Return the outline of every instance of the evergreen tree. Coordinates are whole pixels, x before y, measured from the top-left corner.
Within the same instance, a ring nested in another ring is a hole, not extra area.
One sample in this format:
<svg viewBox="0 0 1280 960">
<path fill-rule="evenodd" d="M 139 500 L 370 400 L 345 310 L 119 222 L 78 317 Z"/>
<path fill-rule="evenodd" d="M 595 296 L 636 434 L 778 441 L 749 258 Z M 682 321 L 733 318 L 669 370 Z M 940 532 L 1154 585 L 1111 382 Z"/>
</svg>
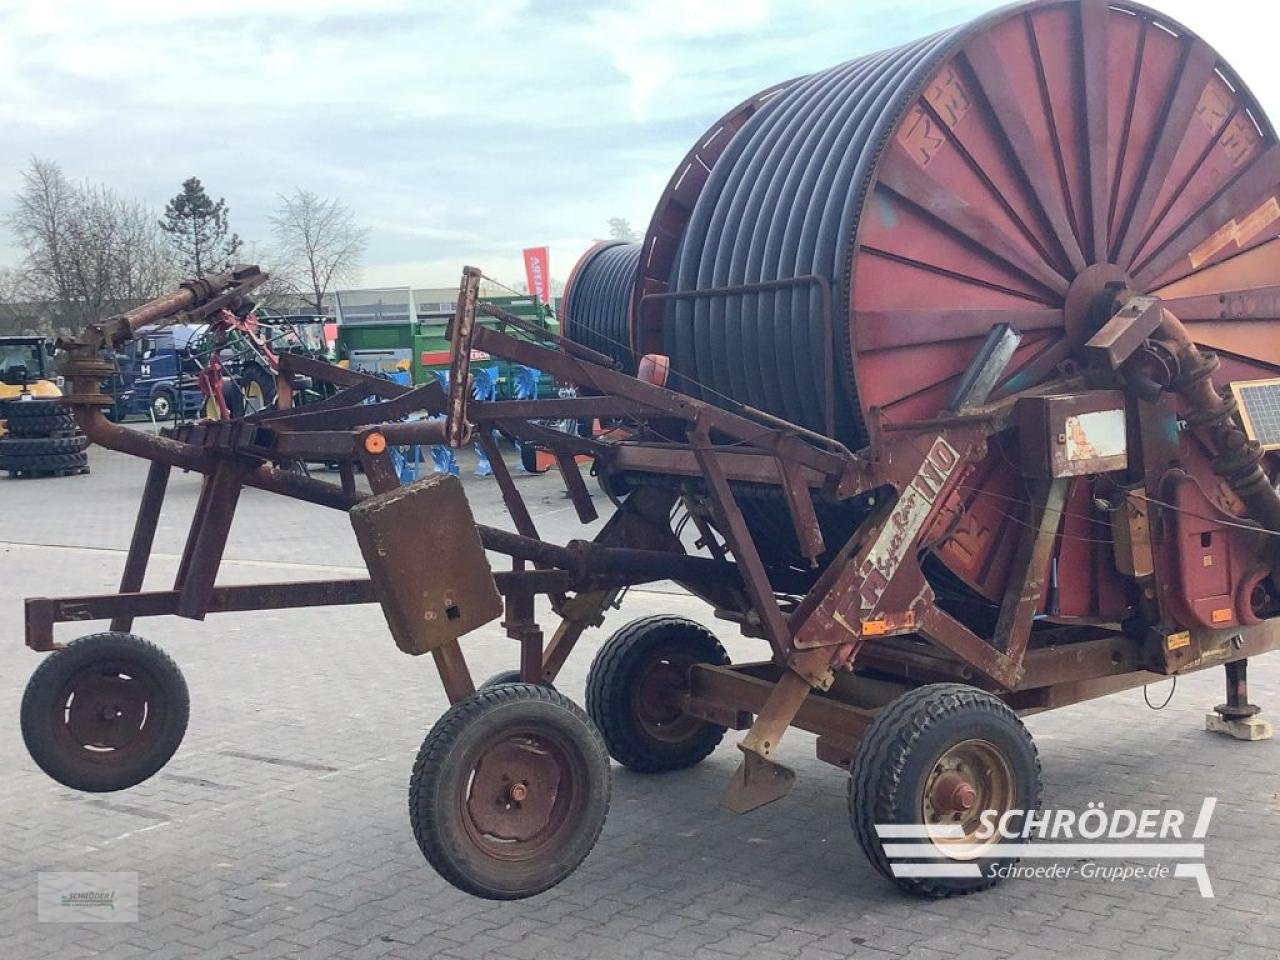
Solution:
<svg viewBox="0 0 1280 960">
<path fill-rule="evenodd" d="M 184 275 L 198 277 L 227 270 L 233 264 L 241 246 L 239 235 L 229 232 L 229 211 L 224 198 L 212 201 L 198 177 L 191 177 L 182 183 L 182 191 L 166 204 L 164 216 L 159 225 L 176 256 Z"/>
</svg>

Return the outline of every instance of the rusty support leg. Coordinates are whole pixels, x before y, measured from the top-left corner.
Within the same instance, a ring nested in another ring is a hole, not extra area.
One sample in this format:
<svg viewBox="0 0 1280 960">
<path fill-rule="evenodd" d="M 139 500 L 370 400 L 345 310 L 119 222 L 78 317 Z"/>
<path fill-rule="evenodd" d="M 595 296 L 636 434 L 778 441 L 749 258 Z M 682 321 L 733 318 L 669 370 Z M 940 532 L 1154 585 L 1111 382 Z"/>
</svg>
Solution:
<svg viewBox="0 0 1280 960">
<path fill-rule="evenodd" d="M 339 473 L 341 486 L 343 493 L 349 496 L 353 496 L 357 491 L 355 479 L 354 465 L 353 461 L 348 460 L 340 461 L 339 468 Z"/>
<path fill-rule="evenodd" d="M 721 805 L 734 813 L 745 813 L 785 796 L 795 783 L 795 772 L 770 760 L 776 747 L 805 701 L 811 689 L 809 681 L 793 671 L 787 669 L 774 687 L 752 726 L 738 746 L 744 757 L 721 798 Z"/>
<path fill-rule="evenodd" d="M 521 649 L 520 656 L 521 662 L 520 671 L 522 681 L 532 683 L 543 683 L 543 632 L 536 625 L 523 631 L 520 640 Z"/>
<path fill-rule="evenodd" d="M 708 486 L 710 504 L 718 526 L 742 572 L 744 582 L 755 612 L 760 619 L 762 629 L 779 663 L 785 663 L 792 651 L 789 629 L 778 605 L 762 561 L 712 445 L 706 427 L 698 426 L 692 432 L 693 450 Z"/>
<path fill-rule="evenodd" d="M 801 470 L 793 461 L 779 458 L 777 462 L 783 491 L 796 535 L 802 551 L 813 567 L 818 567 L 817 559 L 825 550 L 825 544 L 808 485 Z"/>
<path fill-rule="evenodd" d="M 506 611 L 503 624 L 508 636 L 520 643 L 520 675 L 523 682 L 539 684 L 543 682 L 543 633 L 536 620 L 533 593 L 510 593 L 506 598 Z M 516 560 L 514 566 L 518 570 L 523 568 L 523 561 Z"/>
<path fill-rule="evenodd" d="M 1208 731 L 1227 735 L 1243 740 L 1269 740 L 1273 734 L 1272 724 L 1259 716 L 1261 708 L 1248 702 L 1247 672 L 1248 659 L 1241 659 L 1225 664 L 1227 698 L 1225 703 L 1217 705 L 1214 712 L 1206 715 L 1206 727 Z"/>
<path fill-rule="evenodd" d="M 721 799 L 722 805 L 735 812 L 743 813 L 783 797 L 794 784 L 795 772 L 769 759 L 809 692 L 812 681 L 788 668 L 781 678 L 752 727 L 739 746 L 745 756 Z M 747 592 L 777 661 L 786 664 L 793 652 L 790 631 L 778 605 L 762 561 L 704 426 L 698 425 L 692 433 L 693 448 L 708 486 L 713 514 L 742 573 Z M 831 673 L 826 670 L 822 681 L 829 687 Z"/>
<path fill-rule="evenodd" d="M 203 621 L 209 608 L 213 590 L 246 472 L 244 466 L 234 460 L 220 462 L 205 479 L 185 550 L 177 588 L 180 592 L 177 615 Z"/>
<path fill-rule="evenodd" d="M 171 469 L 169 465 L 156 461 L 152 461 L 148 472 L 120 585 L 120 593 L 136 593 L 142 589 L 156 530 L 163 505 Z M 129 632 L 132 628 L 133 616 L 123 614 L 111 619 L 110 630 L 117 632 Z"/>
<path fill-rule="evenodd" d="M 473 694 L 476 688 L 458 642 L 454 640 L 432 650 L 432 655 L 448 699 L 452 705 Z M 388 452 L 384 449 L 377 453 L 371 453 L 362 436 L 359 446 L 361 462 L 373 494 L 383 493 L 400 487 L 400 480 L 394 469 Z M 364 433 L 376 432 L 372 429 Z"/>
<path fill-rule="evenodd" d="M 1009 579 L 995 631 L 995 645 L 1013 663 L 1020 677 L 1022 659 L 1027 647 L 1034 616 L 1043 594 L 1057 532 L 1060 526 L 1070 481 L 1068 477 L 1041 482 L 1031 499 L 1032 506 L 1039 510 L 1039 516 L 1030 517 L 1037 525 L 1024 530 L 1010 568 L 1013 572 Z"/>
<path fill-rule="evenodd" d="M 566 487 L 567 492 L 581 523 L 590 523 L 599 518 L 590 494 L 582 477 L 581 470 L 575 457 L 572 453 L 562 450 L 555 450 L 553 454 Z"/>
<path fill-rule="evenodd" d="M 616 603 L 620 590 L 616 588 L 577 594 L 567 601 L 563 609 L 563 617 L 544 652 L 542 664 L 542 680 L 547 683 L 553 682 L 584 631 L 589 628 L 600 626 L 604 619 L 604 612 Z"/>
<path fill-rule="evenodd" d="M 475 693 L 475 687 L 467 664 L 457 641 L 453 641 L 432 651 L 432 655 L 450 704 L 454 704 Z"/>
<path fill-rule="evenodd" d="M 492 431 L 485 426 L 476 431 L 476 439 L 488 460 L 492 469 L 506 508 L 519 534 L 532 539 L 539 539 L 536 527 L 502 455 Z M 553 609 L 559 611 L 564 608 L 565 596 L 558 593 L 549 596 Z"/>
</svg>

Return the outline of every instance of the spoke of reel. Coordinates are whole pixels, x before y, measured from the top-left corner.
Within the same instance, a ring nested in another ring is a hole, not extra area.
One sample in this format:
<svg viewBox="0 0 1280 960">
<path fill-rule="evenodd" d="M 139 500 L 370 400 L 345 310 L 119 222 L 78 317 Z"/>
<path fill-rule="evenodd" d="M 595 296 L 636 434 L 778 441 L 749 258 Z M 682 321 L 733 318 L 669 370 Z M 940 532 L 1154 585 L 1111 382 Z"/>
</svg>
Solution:
<svg viewBox="0 0 1280 960">
<path fill-rule="evenodd" d="M 1046 263 L 1026 254 L 1008 240 L 1005 231 L 999 227 L 980 209 L 966 202 L 932 177 L 909 157 L 899 143 L 895 143 L 890 149 L 880 174 L 880 183 L 905 201 L 944 224 L 962 238 L 975 241 L 991 254 L 1018 272 L 1052 292 L 1064 295 L 1069 283 Z"/>
<path fill-rule="evenodd" d="M 1180 259 L 1190 254 L 1217 232 L 1232 224 L 1235 217 L 1243 215 L 1253 208 L 1280 184 L 1280 146 L 1272 145 L 1241 174 L 1189 219 L 1178 226 L 1141 266 L 1134 279 L 1139 289 L 1148 289 Z M 1198 265 L 1191 263 L 1191 271 Z"/>
<path fill-rule="evenodd" d="M 859 311 L 860 324 L 855 334 L 857 350 L 872 351 L 922 344 L 968 339 L 984 336 L 993 325 L 1006 323 L 1022 332 L 1057 328 L 1063 325 L 1063 310 L 1056 308 L 1003 309 L 938 307 L 934 308 L 864 309 Z"/>
<path fill-rule="evenodd" d="M 1089 207 L 1091 215 L 1090 243 L 1093 263 L 1105 260 L 1108 246 L 1107 223 L 1110 201 L 1108 172 L 1109 144 L 1108 56 L 1110 8 L 1104 0 L 1083 0 L 1081 11 L 1082 62 L 1084 75 L 1084 101 L 1087 120 L 1089 173 Z"/>
<path fill-rule="evenodd" d="M 1195 43 L 1191 47 L 1166 104 L 1159 136 L 1153 140 L 1151 149 L 1144 162 L 1141 186 L 1117 230 L 1112 262 L 1128 265 L 1163 215 L 1150 225 L 1151 230 L 1146 230 L 1152 210 L 1161 193 L 1197 108 L 1201 93 L 1212 77 L 1216 58 L 1212 50 L 1205 44 Z M 1206 154 L 1218 140 L 1216 135 L 1209 143 Z"/>
<path fill-rule="evenodd" d="M 990 107 L 990 113 L 1012 150 L 1042 210 L 1073 269 L 1080 271 L 1086 266 L 1082 250 L 1070 225 L 1062 198 L 1048 187 L 1053 182 L 1036 147 L 1031 131 L 1003 67 L 999 50 L 988 35 L 979 35 L 971 40 L 966 50 L 966 58 Z"/>
</svg>

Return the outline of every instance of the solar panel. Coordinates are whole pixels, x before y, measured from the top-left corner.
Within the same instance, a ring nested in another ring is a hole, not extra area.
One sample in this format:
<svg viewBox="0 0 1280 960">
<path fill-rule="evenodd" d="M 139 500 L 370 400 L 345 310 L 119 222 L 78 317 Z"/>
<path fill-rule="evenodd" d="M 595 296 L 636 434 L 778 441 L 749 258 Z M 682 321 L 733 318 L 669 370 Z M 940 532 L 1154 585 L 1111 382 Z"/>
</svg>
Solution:
<svg viewBox="0 0 1280 960">
<path fill-rule="evenodd" d="M 1265 450 L 1280 450 L 1280 379 L 1234 382 L 1230 385 L 1240 407 L 1242 419 L 1246 432 L 1251 439 L 1258 441 Z"/>
</svg>

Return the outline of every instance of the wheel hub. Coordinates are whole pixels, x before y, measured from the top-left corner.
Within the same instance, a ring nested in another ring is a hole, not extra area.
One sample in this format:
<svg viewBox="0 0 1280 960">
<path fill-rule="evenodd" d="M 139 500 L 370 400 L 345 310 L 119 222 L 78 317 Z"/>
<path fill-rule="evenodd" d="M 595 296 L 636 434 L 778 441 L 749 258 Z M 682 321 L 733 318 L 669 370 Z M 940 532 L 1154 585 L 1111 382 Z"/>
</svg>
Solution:
<svg viewBox="0 0 1280 960">
<path fill-rule="evenodd" d="M 1124 288 L 1131 286 L 1131 277 L 1120 265 L 1109 263 L 1096 263 L 1085 268 L 1072 282 L 1067 292 L 1064 307 L 1064 321 L 1068 337 L 1073 344 L 1079 345 L 1088 340 L 1110 316 L 1098 316 L 1098 306 L 1108 294 L 1110 287 Z"/>
<path fill-rule="evenodd" d="M 140 735 L 145 722 L 147 710 L 147 696 L 140 682 L 129 677 L 96 675 L 81 679 L 74 683 L 69 705 L 65 707 L 65 721 L 68 731 L 78 744 L 84 747 L 106 749 L 122 749 Z"/>
<path fill-rule="evenodd" d="M 930 798 L 935 810 L 951 813 L 960 813 L 972 809 L 977 800 L 977 791 L 957 770 L 948 770 L 937 777 Z"/>
<path fill-rule="evenodd" d="M 644 673 L 635 689 L 633 707 L 636 717 L 649 735 L 660 741 L 678 742 L 697 729 L 702 722 L 684 712 L 684 696 L 688 690 L 688 672 L 694 662 L 674 655 L 665 655 L 655 661 Z"/>
<path fill-rule="evenodd" d="M 467 816 L 480 836 L 504 843 L 526 843 L 534 841 L 555 827 L 554 821 L 564 773 L 560 757 L 552 745 L 535 736 L 508 738 L 485 751 L 476 764 L 466 805 Z"/>
<path fill-rule="evenodd" d="M 987 740 L 973 739 L 955 744 L 940 755 L 924 785 L 921 802 L 922 822 L 931 829 L 933 843 L 955 859 L 972 859 L 979 855 L 977 851 L 961 852 L 947 848 L 983 846 L 996 841 L 997 835 L 979 840 L 982 813 L 989 811 L 1004 812 L 1012 808 L 1017 795 L 1011 764 L 999 747 Z"/>
</svg>

